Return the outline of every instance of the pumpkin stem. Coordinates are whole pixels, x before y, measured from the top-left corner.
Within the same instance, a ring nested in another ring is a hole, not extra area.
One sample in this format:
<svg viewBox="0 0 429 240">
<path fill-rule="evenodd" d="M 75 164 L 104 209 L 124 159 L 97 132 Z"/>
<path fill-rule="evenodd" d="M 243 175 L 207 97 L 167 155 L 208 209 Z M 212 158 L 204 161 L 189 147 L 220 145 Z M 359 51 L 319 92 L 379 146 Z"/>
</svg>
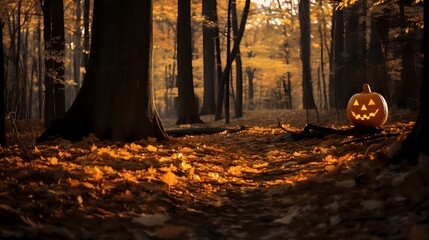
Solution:
<svg viewBox="0 0 429 240">
<path fill-rule="evenodd" d="M 370 88 L 369 84 L 364 84 L 363 87 L 363 93 L 370 93 L 371 92 L 371 88 Z"/>
</svg>

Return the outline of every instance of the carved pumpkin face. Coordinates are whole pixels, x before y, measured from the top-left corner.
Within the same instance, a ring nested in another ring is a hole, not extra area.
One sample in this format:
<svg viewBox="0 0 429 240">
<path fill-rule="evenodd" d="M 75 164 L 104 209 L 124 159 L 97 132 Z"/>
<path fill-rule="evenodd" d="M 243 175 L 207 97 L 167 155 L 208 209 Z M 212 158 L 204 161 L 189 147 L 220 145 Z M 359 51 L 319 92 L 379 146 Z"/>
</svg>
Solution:
<svg viewBox="0 0 429 240">
<path fill-rule="evenodd" d="M 383 96 L 375 92 L 371 92 L 369 84 L 363 84 L 363 93 L 358 93 L 352 96 L 349 101 L 347 107 L 347 116 L 350 122 L 356 126 L 373 127 L 377 127 L 383 125 L 387 121 L 388 115 L 388 111 L 387 104 Z"/>
</svg>

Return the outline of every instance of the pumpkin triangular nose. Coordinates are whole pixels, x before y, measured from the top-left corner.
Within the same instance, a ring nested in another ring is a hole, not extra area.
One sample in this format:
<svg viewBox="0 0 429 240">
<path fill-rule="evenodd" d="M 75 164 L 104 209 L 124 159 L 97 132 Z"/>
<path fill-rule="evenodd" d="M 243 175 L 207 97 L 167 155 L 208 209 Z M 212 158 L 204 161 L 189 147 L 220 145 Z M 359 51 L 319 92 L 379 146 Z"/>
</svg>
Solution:
<svg viewBox="0 0 429 240">
<path fill-rule="evenodd" d="M 366 112 L 367 109 L 365 105 L 364 103 L 361 109 L 363 112 L 365 110 Z"/>
</svg>

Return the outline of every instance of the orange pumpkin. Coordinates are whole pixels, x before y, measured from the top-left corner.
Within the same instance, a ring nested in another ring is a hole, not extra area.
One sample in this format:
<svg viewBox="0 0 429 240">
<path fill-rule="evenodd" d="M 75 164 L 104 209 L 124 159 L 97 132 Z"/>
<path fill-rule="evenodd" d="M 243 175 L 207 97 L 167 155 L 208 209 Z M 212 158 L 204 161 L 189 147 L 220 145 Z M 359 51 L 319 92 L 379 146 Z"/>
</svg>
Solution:
<svg viewBox="0 0 429 240">
<path fill-rule="evenodd" d="M 388 115 L 388 109 L 387 104 L 383 96 L 375 92 L 371 92 L 370 86 L 367 84 L 363 84 L 363 93 L 358 93 L 352 96 L 348 102 L 346 111 L 349 121 L 356 126 L 371 127 L 377 127 L 383 125 L 387 121 Z"/>
</svg>

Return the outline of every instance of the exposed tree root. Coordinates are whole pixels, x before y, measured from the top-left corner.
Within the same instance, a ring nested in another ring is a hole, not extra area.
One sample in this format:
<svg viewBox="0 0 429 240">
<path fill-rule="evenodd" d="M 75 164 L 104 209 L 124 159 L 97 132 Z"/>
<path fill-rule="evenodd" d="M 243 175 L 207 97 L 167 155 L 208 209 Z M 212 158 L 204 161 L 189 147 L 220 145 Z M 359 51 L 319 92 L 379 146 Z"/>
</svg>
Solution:
<svg viewBox="0 0 429 240">
<path fill-rule="evenodd" d="M 167 134 L 172 137 L 181 137 L 191 135 L 213 134 L 224 132 L 229 133 L 236 133 L 246 129 L 246 126 L 242 126 L 238 129 L 232 129 L 219 127 L 199 128 L 189 128 L 170 130 L 166 131 Z"/>
<path fill-rule="evenodd" d="M 295 132 L 284 128 L 280 122 L 278 124 L 280 128 L 290 134 L 293 140 L 298 141 L 302 140 L 306 138 L 321 138 L 333 134 L 344 135 L 348 135 L 353 136 L 358 138 L 351 141 L 352 142 L 360 142 L 372 139 L 382 138 L 387 137 L 400 135 L 396 133 L 383 133 L 382 129 L 370 127 L 358 127 L 356 126 L 352 128 L 348 129 L 338 129 L 323 127 L 311 124 L 307 124 L 304 128 L 302 132 Z"/>
</svg>

